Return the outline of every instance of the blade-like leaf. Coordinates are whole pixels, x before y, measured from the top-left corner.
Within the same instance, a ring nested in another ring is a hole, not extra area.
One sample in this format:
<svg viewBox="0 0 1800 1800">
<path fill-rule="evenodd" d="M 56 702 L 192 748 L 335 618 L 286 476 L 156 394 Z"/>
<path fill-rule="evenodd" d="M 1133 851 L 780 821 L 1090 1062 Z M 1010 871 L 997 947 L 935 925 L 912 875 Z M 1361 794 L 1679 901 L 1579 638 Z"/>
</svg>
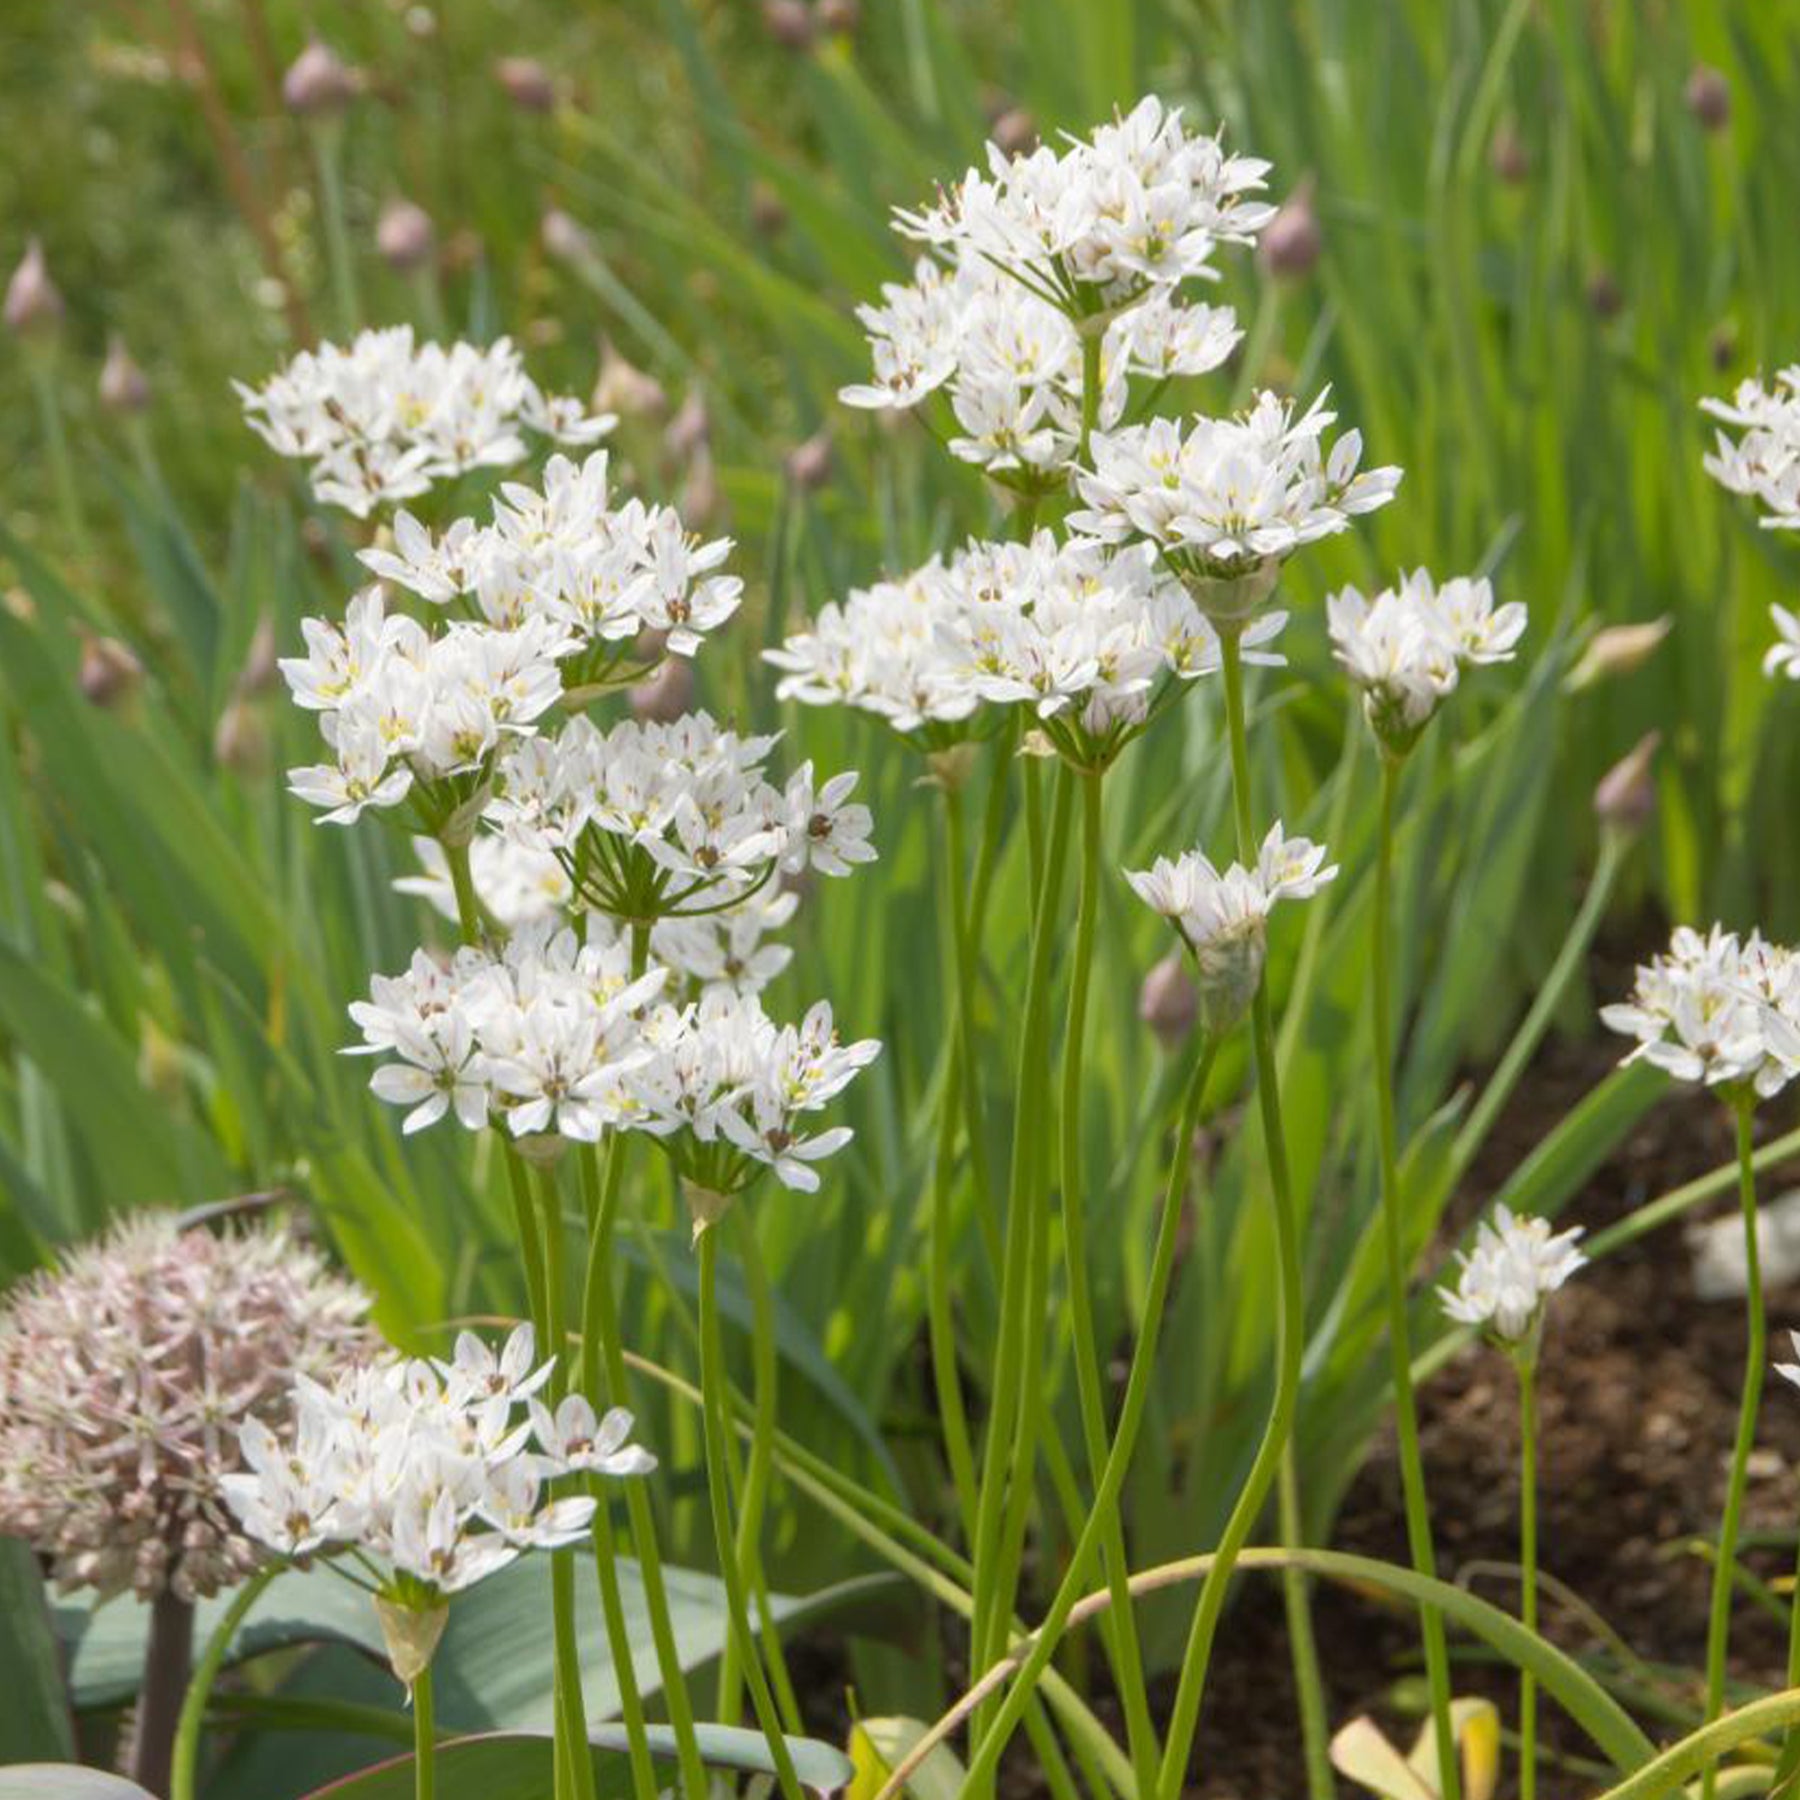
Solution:
<svg viewBox="0 0 1800 1800">
<path fill-rule="evenodd" d="M 0 1684 L 0 1758 L 10 1761 L 73 1756 L 75 1749 L 66 1695 L 58 1675 L 60 1664 L 41 1579 L 32 1552 L 22 1541 L 0 1538 L 0 1668 L 7 1676 Z"/>
</svg>

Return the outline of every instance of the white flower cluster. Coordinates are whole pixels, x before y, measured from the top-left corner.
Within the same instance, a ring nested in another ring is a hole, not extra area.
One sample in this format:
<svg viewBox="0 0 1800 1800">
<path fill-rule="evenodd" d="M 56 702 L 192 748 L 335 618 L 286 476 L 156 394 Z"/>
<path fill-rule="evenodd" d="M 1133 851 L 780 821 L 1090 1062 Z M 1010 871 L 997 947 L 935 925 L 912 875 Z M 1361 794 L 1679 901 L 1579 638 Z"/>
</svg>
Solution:
<svg viewBox="0 0 1800 1800">
<path fill-rule="evenodd" d="M 1219 668 L 1219 640 L 1180 582 L 1161 570 L 1147 545 L 1116 552 L 1088 538 L 1062 542 L 1046 529 L 1026 543 L 971 543 L 945 560 L 937 557 L 902 581 L 881 582 L 821 609 L 809 628 L 765 655 L 784 672 L 777 695 L 815 705 L 846 704 L 876 713 L 902 733 L 954 726 L 971 718 L 982 704 L 1027 704 L 1044 722 L 1068 715 L 1093 739 L 1146 718 L 1160 678 L 1191 679 Z M 1245 634 L 1251 661 L 1280 662 L 1255 650 L 1279 632 L 1284 615 L 1272 614 Z"/>
<path fill-rule="evenodd" d="M 446 967 L 421 950 L 403 975 L 374 978 L 370 999 L 350 1009 L 365 1039 L 358 1052 L 387 1056 L 370 1081 L 379 1098 L 409 1108 L 405 1130 L 423 1129 L 451 1112 L 470 1130 L 497 1120 L 516 1137 L 549 1136 L 592 1143 L 607 1129 L 640 1129 L 656 1137 L 682 1171 L 718 1192 L 737 1192 L 765 1167 L 792 1189 L 816 1190 L 819 1178 L 809 1165 L 850 1141 L 848 1127 L 805 1136 L 801 1118 L 822 1109 L 880 1050 L 874 1039 L 842 1046 L 827 1003 L 816 1004 L 798 1027 L 776 1025 L 753 994 L 728 977 L 704 984 L 698 998 L 680 1003 L 664 998 L 669 972 L 659 965 L 633 981 L 628 944 L 604 927 L 583 944 L 574 931 L 549 918 L 521 927 L 499 951 L 465 946 Z"/>
<path fill-rule="evenodd" d="M 435 483 L 476 468 L 508 466 L 526 457 L 525 430 L 571 445 L 590 444 L 616 423 L 611 415 L 589 417 L 577 399 L 545 394 L 526 373 L 518 353 L 506 338 L 490 346 L 417 344 L 409 325 L 359 333 L 348 349 L 331 343 L 300 354 L 258 389 L 234 382 L 250 426 L 280 455 L 309 462 L 312 491 L 318 500 L 364 518 L 378 507 L 422 495 Z"/>
<path fill-rule="evenodd" d="M 1136 895 L 1154 911 L 1169 919 L 1196 959 L 1202 1015 L 1210 1031 L 1223 1031 L 1243 1015 L 1260 981 L 1265 955 L 1267 918 L 1278 900 L 1308 898 L 1338 874 L 1336 865 L 1325 865 L 1326 849 L 1304 838 L 1287 838 L 1278 820 L 1261 844 L 1255 869 L 1233 862 L 1222 872 L 1197 848 L 1173 860 L 1160 857 L 1148 871 L 1125 872 Z"/>
<path fill-rule="evenodd" d="M 1581 1227 L 1554 1235 L 1545 1219 L 1513 1214 L 1503 1203 L 1496 1207 L 1494 1219 L 1480 1223 L 1472 1249 L 1458 1253 L 1460 1273 L 1456 1287 L 1443 1289 L 1444 1311 L 1455 1321 L 1484 1329 L 1505 1347 L 1520 1347 L 1532 1342 L 1548 1298 L 1588 1261 L 1578 1246 Z"/>
<path fill-rule="evenodd" d="M 1715 1086 L 1745 1086 L 1764 1099 L 1776 1093 L 1800 1071 L 1800 956 L 1753 933 L 1744 939 L 1716 924 L 1706 936 L 1686 926 L 1675 929 L 1669 951 L 1637 969 L 1631 1002 L 1602 1007 L 1600 1017 L 1607 1027 L 1638 1041 L 1626 1061 L 1645 1060 L 1679 1080 Z"/>
<path fill-rule="evenodd" d="M 326 1385 L 302 1379 L 294 1389 L 291 1426 L 279 1432 L 251 1420 L 239 1436 L 247 1472 L 224 1478 L 226 1497 L 249 1535 L 286 1557 L 305 1558 L 355 1550 L 435 1600 L 460 1592 L 533 1548 L 562 1548 L 583 1536 L 597 1507 L 589 1495 L 546 1496 L 547 1482 L 573 1472 L 635 1477 L 656 1466 L 648 1453 L 626 1444 L 631 1415 L 616 1410 L 597 1423 L 585 1401 L 567 1399 L 554 1415 L 535 1397 L 552 1374 L 552 1361 L 536 1366 L 533 1328 L 521 1324 L 497 1353 L 469 1332 L 459 1335 L 451 1362 L 390 1358 L 357 1366 Z"/>
<path fill-rule="evenodd" d="M 1784 674 L 1794 679 L 1800 679 L 1800 616 L 1777 603 L 1770 606 L 1779 640 L 1765 652 L 1762 665 L 1765 674 Z"/>
<path fill-rule="evenodd" d="M 1217 138 L 1187 133 L 1177 111 L 1147 97 L 1126 117 L 1064 147 L 1011 156 L 990 144 L 987 175 L 973 169 L 933 207 L 897 214 L 899 229 L 928 246 L 910 284 L 885 286 L 881 305 L 859 309 L 873 346 L 874 380 L 842 390 L 846 403 L 867 408 L 911 408 L 940 387 L 946 390 L 962 433 L 951 442 L 952 453 L 1020 486 L 1051 479 L 1080 441 L 1084 337 L 1101 336 L 1100 421 L 1114 425 L 1123 415 L 1129 378 L 1201 373 L 1222 363 L 1241 336 L 1229 308 L 1183 304 L 1177 290 L 1190 279 L 1214 279 L 1213 254 L 1222 243 L 1249 244 L 1275 210 L 1253 196 L 1264 186 L 1266 163 L 1225 154 Z"/>
<path fill-rule="evenodd" d="M 792 876 L 809 867 L 827 875 L 846 875 L 852 865 L 874 859 L 869 809 L 848 799 L 858 777 L 849 771 L 817 784 L 808 761 L 778 789 L 762 773 L 774 736 L 744 737 L 720 727 L 703 711 L 670 723 L 624 721 L 605 732 L 578 715 L 558 734 L 518 742 L 500 758 L 490 817 L 503 833 L 529 850 L 553 854 L 568 873 L 578 899 L 617 918 L 650 920 L 734 904 L 761 890 L 778 870 Z"/>
<path fill-rule="evenodd" d="M 1455 687 L 1464 667 L 1509 661 L 1526 624 L 1526 608 L 1516 601 L 1495 608 L 1491 584 L 1485 579 L 1455 578 L 1439 586 L 1424 569 L 1402 575 L 1398 585 L 1369 598 L 1349 587 L 1327 600 L 1330 637 L 1337 657 L 1363 695 L 1368 720 L 1384 745 L 1404 753 Z"/>
<path fill-rule="evenodd" d="M 1702 410 L 1726 426 L 1739 428 L 1743 435 L 1735 440 L 1724 430 L 1717 431 L 1714 452 L 1704 458 L 1705 471 L 1729 491 L 1755 498 L 1765 510 L 1763 526 L 1773 529 L 1800 529 L 1800 364 L 1780 370 L 1768 386 L 1753 378 L 1742 381 L 1729 399 L 1707 398 L 1701 401 Z"/>
<path fill-rule="evenodd" d="M 1233 580 L 1302 546 L 1346 528 L 1352 516 L 1375 510 L 1392 499 L 1401 478 L 1397 467 L 1360 471 L 1361 434 L 1347 430 L 1326 453 L 1322 438 L 1335 419 L 1322 396 L 1296 419 L 1293 403 L 1264 391 L 1246 412 L 1231 418 L 1195 417 L 1187 427 L 1167 417 L 1093 436 L 1092 469 L 1075 472 L 1085 509 L 1070 515 L 1070 527 L 1116 543 L 1140 538 L 1158 546 L 1176 569 L 1191 577 Z"/>
</svg>

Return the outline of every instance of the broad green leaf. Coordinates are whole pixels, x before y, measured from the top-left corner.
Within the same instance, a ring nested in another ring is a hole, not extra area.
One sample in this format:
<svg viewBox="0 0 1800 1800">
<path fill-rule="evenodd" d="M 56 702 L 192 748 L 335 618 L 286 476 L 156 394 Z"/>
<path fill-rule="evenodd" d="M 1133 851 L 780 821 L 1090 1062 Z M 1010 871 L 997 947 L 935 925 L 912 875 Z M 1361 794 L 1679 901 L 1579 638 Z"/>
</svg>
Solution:
<svg viewBox="0 0 1800 1800">
<path fill-rule="evenodd" d="M 874 1800 L 896 1767 L 924 1736 L 927 1725 L 918 1719 L 896 1716 L 858 1719 L 852 1730 L 850 1754 L 855 1772 L 845 1800 Z M 950 1747 L 938 1743 L 906 1781 L 903 1791 L 915 1800 L 955 1800 L 962 1794 L 967 1772 Z"/>
<path fill-rule="evenodd" d="M 6 1676 L 0 1687 L 0 1758 L 8 1762 L 71 1757 L 75 1751 L 67 1696 L 60 1680 L 60 1663 L 42 1582 L 32 1550 L 18 1539 L 0 1538 L 0 1669 Z"/>
<path fill-rule="evenodd" d="M 0 1800 L 153 1800 L 153 1796 L 136 1783 L 115 1774 L 70 1764 L 39 1763 L 0 1767 Z"/>
</svg>

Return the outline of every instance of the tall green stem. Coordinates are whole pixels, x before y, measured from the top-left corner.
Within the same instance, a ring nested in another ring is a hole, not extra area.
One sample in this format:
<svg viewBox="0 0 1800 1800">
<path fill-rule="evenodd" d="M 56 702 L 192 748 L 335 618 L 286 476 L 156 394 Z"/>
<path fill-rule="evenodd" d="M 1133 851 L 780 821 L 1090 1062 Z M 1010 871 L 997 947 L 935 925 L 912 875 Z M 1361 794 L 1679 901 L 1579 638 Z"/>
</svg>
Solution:
<svg viewBox="0 0 1800 1800">
<path fill-rule="evenodd" d="M 1410 1557 L 1417 1573 L 1435 1576 L 1435 1557 L 1418 1432 L 1408 1314 L 1408 1264 L 1395 1109 L 1391 955 L 1394 822 L 1401 763 L 1384 753 L 1371 948 L 1371 1013 L 1381 1179 L 1381 1205 L 1386 1274 L 1386 1299 L 1397 1436 Z M 1422 1606 L 1420 1616 L 1441 1795 L 1446 1800 L 1458 1800 L 1460 1783 L 1452 1715 L 1448 1655 L 1442 1614 L 1435 1607 Z"/>
<path fill-rule="evenodd" d="M 976 1618 L 973 1637 L 977 1666 L 986 1666 L 1002 1651 L 1016 1591 L 1024 1528 L 1034 1483 L 1042 1378 L 1041 1359 L 1031 1352 L 1030 1336 L 1040 1309 L 1031 1305 L 1047 1260 L 1039 1240 L 1047 1235 L 1043 1209 L 1045 1115 L 1047 1110 L 1051 968 L 1057 935 L 1054 923 L 1066 865 L 1073 792 L 1069 781 L 1058 782 L 1036 904 L 1020 1047 L 1011 1154 L 999 1335 L 994 1383 L 982 1464 L 974 1549 Z"/>
<path fill-rule="evenodd" d="M 480 905 L 472 877 L 470 848 L 468 844 L 443 842 L 442 846 L 451 878 L 458 914 L 459 929 L 464 943 L 474 945 L 479 943 L 483 934 Z"/>
<path fill-rule="evenodd" d="M 360 323 L 360 308 L 344 205 L 341 160 L 341 120 L 327 119 L 313 121 L 309 130 L 317 170 L 326 256 L 339 328 L 347 337 L 356 333 Z"/>
<path fill-rule="evenodd" d="M 1090 770 L 1080 773 L 1083 824 L 1077 927 L 1064 1043 L 1061 1106 L 1061 1194 L 1065 1267 L 1081 1420 L 1091 1480 L 1098 1482 L 1109 1456 L 1102 1378 L 1102 1352 L 1096 1336 L 1088 1272 L 1085 1173 L 1082 1160 L 1082 1120 L 1086 1018 L 1098 916 L 1102 858 L 1102 773 Z M 1110 1629 L 1103 1632 L 1126 1720 L 1128 1739 L 1140 1789 L 1147 1794 L 1154 1786 L 1159 1749 L 1149 1707 L 1134 1614 L 1127 1586 L 1130 1574 L 1122 1523 L 1115 1508 L 1107 1507 L 1102 1545 L 1103 1570 L 1114 1597 Z"/>
<path fill-rule="evenodd" d="M 415 1800 L 435 1800 L 436 1788 L 435 1754 L 436 1742 L 431 1669 L 428 1664 L 414 1679 L 411 1689 L 414 1717 L 414 1740 Z"/>
<path fill-rule="evenodd" d="M 977 1729 L 965 1791 L 979 1791 L 981 1783 L 990 1780 L 1009 1737 L 1023 1717 L 1038 1683 L 1045 1675 L 1115 1509 L 1130 1462 L 1150 1392 L 1169 1285 L 1179 1238 L 1192 1146 L 1218 1044 L 1209 1036 L 1202 1045 L 1177 1125 L 1147 1288 L 1143 1319 L 1134 1351 L 1117 1429 L 1099 1479 L 1092 1508 L 1068 1562 L 1063 1579 L 993 1725 L 984 1733 Z"/>
<path fill-rule="evenodd" d="M 1329 1751 L 1330 1729 L 1327 1703 L 1311 1613 L 1310 1579 L 1305 1569 L 1293 1564 L 1282 1571 L 1283 1599 L 1302 1730 L 1304 1760 L 1310 1800 L 1331 1800 L 1336 1791 Z M 1305 1533 L 1295 1444 L 1290 1440 L 1281 1462 L 1276 1489 L 1281 1541 L 1285 1547 L 1302 1548 Z"/>
<path fill-rule="evenodd" d="M 211 1691 L 239 1627 L 270 1582 L 281 1572 L 282 1564 L 268 1564 L 239 1586 L 218 1626 L 214 1630 L 189 1681 L 178 1720 L 171 1760 L 169 1800 L 196 1800 L 196 1776 L 199 1747 Z"/>
<path fill-rule="evenodd" d="M 56 380 L 54 351 L 40 346 L 27 345 L 26 360 L 39 413 L 64 531 L 69 539 L 70 550 L 84 562 L 91 561 L 91 544 L 69 447 L 61 399 Z"/>
<path fill-rule="evenodd" d="M 1746 1367 L 1737 1429 L 1714 1568 L 1707 1644 L 1705 1724 L 1712 1724 L 1723 1712 L 1732 1591 L 1749 1459 L 1754 1442 L 1766 1354 L 1766 1332 L 1759 1251 L 1752 1129 L 1755 1095 L 1748 1089 L 1735 1097 L 1740 1200 L 1745 1246 L 1747 1322 Z M 1713 1800 L 1717 1776 L 1716 1761 L 1708 1761 L 1702 1776 L 1702 1800 Z"/>
<path fill-rule="evenodd" d="M 1274 1483 L 1297 1414 L 1304 1335 L 1304 1301 L 1298 1230 L 1287 1160 L 1272 1021 L 1265 988 L 1259 983 L 1252 1004 L 1251 1024 L 1257 1089 L 1270 1180 L 1279 1267 L 1278 1349 L 1275 1389 L 1263 1438 L 1219 1542 L 1196 1603 L 1157 1789 L 1160 1800 L 1179 1800 L 1192 1747 L 1214 1639 L 1235 1563 Z M 1221 663 L 1232 770 L 1239 854 L 1247 865 L 1254 861 L 1257 840 L 1252 819 L 1241 646 L 1236 630 L 1221 629 Z"/>
<path fill-rule="evenodd" d="M 790 1752 L 756 1648 L 738 1557 L 729 1496 L 729 1466 L 730 1446 L 725 1397 L 727 1378 L 717 1307 L 717 1226 L 702 1231 L 698 1242 L 702 1391 L 708 1484 L 717 1551 L 731 1622 L 758 1722 L 769 1745 L 777 1781 L 786 1800 L 804 1800 Z"/>
<path fill-rule="evenodd" d="M 1520 1414 L 1520 1619 L 1528 1631 L 1537 1632 L 1538 1614 L 1536 1343 L 1532 1341 L 1517 1354 Z M 1528 1669 L 1520 1675 L 1519 1724 L 1520 1747 L 1519 1800 L 1535 1800 L 1537 1769 L 1537 1698 L 1535 1678 Z"/>
</svg>

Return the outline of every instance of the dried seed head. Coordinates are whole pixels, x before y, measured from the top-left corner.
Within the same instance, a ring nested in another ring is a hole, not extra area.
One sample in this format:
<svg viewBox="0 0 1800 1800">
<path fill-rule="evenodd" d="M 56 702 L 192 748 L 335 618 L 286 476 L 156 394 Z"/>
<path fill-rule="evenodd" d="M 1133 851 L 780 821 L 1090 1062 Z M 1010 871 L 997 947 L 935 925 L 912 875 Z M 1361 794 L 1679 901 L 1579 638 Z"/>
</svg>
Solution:
<svg viewBox="0 0 1800 1800">
<path fill-rule="evenodd" d="M 1701 63 L 1695 66 L 1688 77 L 1683 90 L 1685 104 L 1694 118 L 1706 131 L 1714 133 L 1723 130 L 1730 120 L 1731 96 L 1729 83 L 1722 71 L 1712 65 Z"/>
<path fill-rule="evenodd" d="M 143 371 L 129 352 L 120 336 L 115 332 L 109 339 L 108 352 L 98 377 L 97 392 L 102 407 L 113 414 L 126 415 L 139 413 L 147 407 L 150 397 L 149 384 Z"/>
<path fill-rule="evenodd" d="M 83 634 L 78 671 L 78 683 L 85 698 L 99 708 L 110 710 L 128 702 L 141 687 L 144 673 L 142 662 L 127 645 L 114 637 Z"/>
<path fill-rule="evenodd" d="M 394 199 L 383 208 L 377 223 L 376 241 L 379 254 L 396 272 L 409 273 L 429 264 L 435 252 L 436 242 L 434 226 L 428 214 L 415 203 L 404 199 Z"/>
<path fill-rule="evenodd" d="M 813 41 L 815 25 L 813 13 L 806 0 L 763 0 L 763 21 L 769 34 L 779 45 L 791 50 L 806 50 Z"/>
<path fill-rule="evenodd" d="M 1165 1049 L 1175 1049 L 1191 1032 L 1199 1014 L 1199 993 L 1185 958 L 1178 952 L 1171 952 L 1154 965 L 1143 980 L 1138 1003 L 1138 1014 L 1141 1021 L 1150 1028 Z"/>
<path fill-rule="evenodd" d="M 34 236 L 28 240 L 25 253 L 9 279 L 4 300 L 3 317 L 7 328 L 21 337 L 41 337 L 53 334 L 60 325 L 66 311 L 62 295 L 50 276 L 40 239 Z"/>
<path fill-rule="evenodd" d="M 1319 261 L 1323 246 L 1322 231 L 1313 200 L 1314 182 L 1310 176 L 1303 179 L 1264 230 L 1258 244 L 1258 260 L 1266 272 L 1279 278 L 1299 280 L 1310 274 Z"/>
<path fill-rule="evenodd" d="M 788 478 L 801 491 L 815 491 L 829 480 L 833 463 L 832 441 L 828 427 L 822 429 L 795 447 L 786 457 L 785 467 Z"/>
<path fill-rule="evenodd" d="M 546 67 L 534 58 L 519 56 L 507 56 L 497 60 L 494 66 L 495 79 L 515 106 L 527 112 L 547 113 L 553 110 L 556 98 L 554 81 Z"/>
<path fill-rule="evenodd" d="M 58 1586 L 200 1598 L 238 1581 L 259 1559 L 224 1503 L 219 1479 L 241 1467 L 236 1428 L 249 1416 L 280 1425 L 296 1375 L 324 1378 L 369 1353 L 372 1342 L 361 1322 L 368 1299 L 283 1228 L 255 1225 L 219 1233 L 181 1228 L 173 1214 L 141 1213 L 14 1288 L 0 1315 L 0 1532 L 23 1537 L 47 1559 Z"/>
<path fill-rule="evenodd" d="M 641 721 L 669 724 L 683 717 L 692 709 L 696 684 L 692 662 L 685 657 L 671 656 L 650 676 L 630 689 L 629 702 L 633 715 Z"/>
<path fill-rule="evenodd" d="M 297 116 L 325 118 L 341 114 L 358 92 L 359 84 L 356 72 L 322 41 L 314 37 L 285 72 L 282 84 L 282 97 L 288 109 Z"/>
<path fill-rule="evenodd" d="M 1642 830 L 1654 813 L 1656 796 L 1652 762 L 1660 741 L 1660 732 L 1651 731 L 1600 780 L 1594 795 L 1595 811 L 1603 826 L 1632 835 Z"/>
</svg>

